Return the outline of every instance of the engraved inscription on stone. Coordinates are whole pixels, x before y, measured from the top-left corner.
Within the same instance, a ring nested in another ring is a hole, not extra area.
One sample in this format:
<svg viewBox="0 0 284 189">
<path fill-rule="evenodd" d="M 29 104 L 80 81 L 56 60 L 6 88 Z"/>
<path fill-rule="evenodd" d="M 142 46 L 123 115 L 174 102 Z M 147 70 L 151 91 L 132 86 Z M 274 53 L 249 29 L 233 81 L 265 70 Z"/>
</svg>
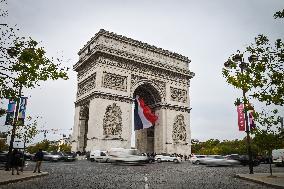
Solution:
<svg viewBox="0 0 284 189">
<path fill-rule="evenodd" d="M 184 120 L 184 116 L 181 114 L 180 114 L 176 116 L 175 121 L 173 125 L 173 130 L 172 135 L 173 141 L 175 144 L 180 143 L 185 143 L 186 141 L 186 126 Z"/>
<path fill-rule="evenodd" d="M 113 89 L 122 91 L 126 92 L 127 90 L 127 76 L 123 76 L 111 73 L 103 72 L 103 81 L 102 85 L 103 87 Z"/>
<path fill-rule="evenodd" d="M 107 137 L 120 137 L 122 132 L 122 112 L 120 107 L 115 103 L 114 103 L 111 105 L 107 106 L 103 121 L 103 134 Z"/>
<path fill-rule="evenodd" d="M 171 96 L 171 100 L 174 101 L 186 103 L 187 101 L 187 91 L 185 90 L 176 88 L 170 87 Z"/>
<path fill-rule="evenodd" d="M 78 97 L 86 93 L 95 88 L 95 86 L 96 74 L 94 74 L 92 75 L 78 84 L 78 88 L 77 97 Z"/>
</svg>

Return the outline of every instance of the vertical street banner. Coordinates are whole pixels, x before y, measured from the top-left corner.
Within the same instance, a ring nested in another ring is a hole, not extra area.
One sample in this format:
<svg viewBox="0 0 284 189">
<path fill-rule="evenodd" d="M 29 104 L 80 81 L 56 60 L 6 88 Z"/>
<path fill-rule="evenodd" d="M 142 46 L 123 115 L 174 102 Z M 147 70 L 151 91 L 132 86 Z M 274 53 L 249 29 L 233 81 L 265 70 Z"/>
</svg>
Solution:
<svg viewBox="0 0 284 189">
<path fill-rule="evenodd" d="M 255 122 L 254 121 L 253 112 L 249 112 L 249 121 L 250 129 L 252 130 L 256 128 Z"/>
<path fill-rule="evenodd" d="M 256 125 L 254 119 L 254 113 L 255 113 L 253 105 L 249 103 L 248 106 L 249 110 L 248 111 L 249 122 L 250 130 L 252 130 L 256 128 Z"/>
<path fill-rule="evenodd" d="M 10 99 L 9 102 L 6 116 L 5 125 L 11 125 L 13 124 L 14 116 L 15 111 L 16 101 L 12 99 Z"/>
<path fill-rule="evenodd" d="M 26 110 L 27 101 L 27 97 L 21 97 L 19 110 L 18 119 L 18 125 L 24 125 L 25 116 Z"/>
<path fill-rule="evenodd" d="M 244 110 L 244 106 L 243 104 L 239 104 L 241 105 L 237 106 L 238 119 L 238 123 L 239 131 L 245 131 L 245 121 Z"/>
</svg>

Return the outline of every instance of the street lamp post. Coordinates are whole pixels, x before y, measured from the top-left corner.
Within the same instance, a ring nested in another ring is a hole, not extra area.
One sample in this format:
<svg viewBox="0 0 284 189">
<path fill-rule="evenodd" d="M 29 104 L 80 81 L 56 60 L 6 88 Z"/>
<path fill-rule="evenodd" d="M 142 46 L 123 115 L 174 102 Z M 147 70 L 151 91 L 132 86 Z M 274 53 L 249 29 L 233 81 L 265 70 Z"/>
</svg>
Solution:
<svg viewBox="0 0 284 189">
<path fill-rule="evenodd" d="M 250 133 L 250 129 L 248 119 L 247 110 L 248 106 L 246 96 L 246 92 L 243 88 L 242 90 L 243 96 L 244 103 L 243 101 L 244 107 L 246 130 L 247 131 L 245 131 L 247 135 L 247 147 L 249 159 L 249 166 L 250 174 L 253 174 L 253 166 L 252 157 L 251 144 Z M 244 71 L 248 65 L 249 64 L 245 63 L 242 59 L 240 64 L 241 65 L 239 65 L 241 69 L 241 70 L 242 75 Z"/>
<path fill-rule="evenodd" d="M 253 168 L 252 153 L 251 146 L 250 129 L 247 112 L 249 105 L 246 96 L 247 89 L 245 87 L 246 81 L 243 80 L 245 79 L 241 79 L 241 85 L 243 100 L 244 110 L 245 118 L 246 132 L 245 130 L 247 137 L 246 135 L 247 141 L 247 150 L 249 158 L 249 166 L 250 174 L 253 174 Z M 233 56 L 231 60 L 227 61 L 224 65 L 224 66 L 230 68 L 231 66 L 234 68 L 236 67 L 233 65 L 237 64 L 240 67 L 242 76 L 244 76 L 243 75 L 249 66 L 249 63 L 244 62 L 243 55 L 241 54 L 237 54 Z M 254 63 L 257 59 L 257 56 L 253 55 L 251 55 L 248 59 L 250 63 Z"/>
</svg>

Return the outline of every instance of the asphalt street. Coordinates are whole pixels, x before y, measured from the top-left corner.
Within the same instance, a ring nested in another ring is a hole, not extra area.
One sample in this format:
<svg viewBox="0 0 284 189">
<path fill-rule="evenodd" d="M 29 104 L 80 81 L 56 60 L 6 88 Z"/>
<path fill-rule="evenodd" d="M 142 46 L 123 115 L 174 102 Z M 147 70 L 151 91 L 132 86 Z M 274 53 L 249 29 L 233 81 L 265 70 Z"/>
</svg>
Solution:
<svg viewBox="0 0 284 189">
<path fill-rule="evenodd" d="M 141 166 L 119 165 L 115 165 L 108 163 L 97 163 L 84 160 L 73 162 L 44 162 L 41 170 L 49 172 L 48 176 L 43 177 L 21 182 L 0 186 L 0 188 L 7 189 L 20 189 L 25 188 L 29 189 L 62 188 L 66 189 L 73 188 L 146 188 L 196 188 L 200 189 L 212 188 L 217 189 L 221 188 L 228 189 L 258 189 L 271 188 L 266 186 L 248 181 L 245 181 L 234 177 L 235 174 L 247 173 L 249 172 L 248 167 L 241 166 L 229 167 L 209 167 L 202 165 L 193 165 L 188 162 L 183 162 L 179 164 L 176 164 L 168 162 L 148 164 Z M 269 172 L 269 165 L 261 164 L 260 166 L 254 167 L 254 171 L 260 173 Z M 31 170 L 35 167 L 35 162 L 29 162 L 25 170 Z M 284 172 L 284 168 L 273 167 L 274 172 Z"/>
</svg>

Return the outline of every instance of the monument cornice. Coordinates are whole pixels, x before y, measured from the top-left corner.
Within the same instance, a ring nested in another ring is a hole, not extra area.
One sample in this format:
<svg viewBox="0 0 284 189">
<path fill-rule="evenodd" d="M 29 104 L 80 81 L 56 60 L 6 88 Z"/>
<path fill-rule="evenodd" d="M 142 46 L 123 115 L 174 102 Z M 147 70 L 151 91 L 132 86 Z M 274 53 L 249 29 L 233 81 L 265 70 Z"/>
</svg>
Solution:
<svg viewBox="0 0 284 189">
<path fill-rule="evenodd" d="M 111 100 L 124 102 L 131 103 L 133 102 L 133 99 L 131 97 L 119 95 L 117 94 L 107 93 L 99 91 L 94 91 L 89 94 L 81 98 L 76 101 L 75 102 L 75 106 L 80 106 L 82 104 L 86 104 L 84 103 L 88 102 L 94 98 L 98 98 Z"/>
<path fill-rule="evenodd" d="M 127 60 L 127 61 L 131 60 L 132 61 L 138 62 L 145 65 L 154 67 L 154 68 L 166 70 L 174 73 L 183 75 L 189 78 L 189 79 L 193 78 L 195 74 L 194 73 L 189 71 L 190 70 L 183 69 L 169 65 L 168 64 L 157 61 L 156 61 L 140 56 L 123 51 L 110 48 L 103 45 L 96 45 L 89 54 L 82 59 L 77 62 L 73 67 L 74 71 L 79 71 L 80 67 L 84 66 L 85 63 L 89 62 L 88 60 L 93 58 L 99 53 L 103 53 L 107 55 L 112 55 L 115 57 L 123 58 Z"/>
<path fill-rule="evenodd" d="M 153 45 L 148 44 L 141 41 L 135 40 L 122 35 L 118 35 L 118 34 L 101 29 L 98 33 L 96 33 L 94 37 L 91 38 L 82 49 L 79 50 L 78 55 L 79 55 L 83 52 L 97 39 L 101 36 L 105 36 L 109 38 L 114 39 L 118 41 L 124 42 L 134 46 L 142 48 L 146 50 L 158 53 L 169 57 L 173 58 L 189 63 L 192 61 L 187 57 L 182 55 L 174 52 L 157 47 Z"/>
</svg>

